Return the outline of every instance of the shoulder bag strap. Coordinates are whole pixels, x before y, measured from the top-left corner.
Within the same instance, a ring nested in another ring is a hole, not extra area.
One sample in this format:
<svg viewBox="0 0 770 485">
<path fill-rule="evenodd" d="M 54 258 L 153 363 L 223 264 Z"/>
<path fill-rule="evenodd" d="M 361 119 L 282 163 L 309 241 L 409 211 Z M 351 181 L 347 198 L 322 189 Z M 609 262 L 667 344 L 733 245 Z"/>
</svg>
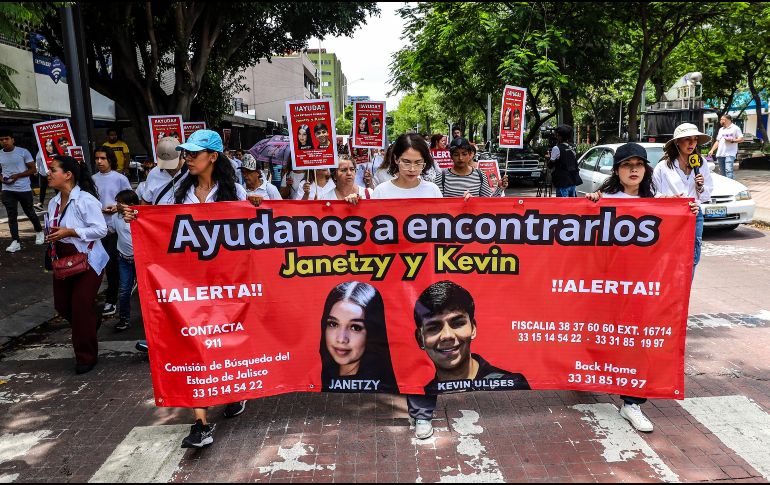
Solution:
<svg viewBox="0 0 770 485">
<path fill-rule="evenodd" d="M 180 170 L 180 172 L 173 177 L 162 190 L 158 195 L 154 201 L 153 205 L 158 205 L 160 201 L 168 192 L 184 175 L 188 171 L 187 164 L 184 164 Z"/>
</svg>

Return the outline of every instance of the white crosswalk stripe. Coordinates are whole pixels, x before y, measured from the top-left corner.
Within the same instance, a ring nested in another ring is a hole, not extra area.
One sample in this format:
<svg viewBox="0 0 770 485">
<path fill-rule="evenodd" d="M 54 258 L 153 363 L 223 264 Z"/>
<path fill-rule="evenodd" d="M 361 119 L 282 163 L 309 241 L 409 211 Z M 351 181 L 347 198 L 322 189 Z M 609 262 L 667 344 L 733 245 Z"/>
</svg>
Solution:
<svg viewBox="0 0 770 485">
<path fill-rule="evenodd" d="M 169 482 L 177 470 L 186 450 L 180 447 L 180 443 L 189 431 L 189 425 L 165 425 L 159 426 L 135 427 L 117 447 L 96 473 L 90 478 L 89 483 L 145 483 L 149 482 L 162 483 Z"/>
<path fill-rule="evenodd" d="M 744 396 L 721 396 L 715 397 L 689 398 L 679 402 L 681 406 L 706 427 L 726 445 L 732 449 L 761 474 L 765 479 L 770 480 L 770 414 L 761 409 L 755 402 Z"/>
</svg>

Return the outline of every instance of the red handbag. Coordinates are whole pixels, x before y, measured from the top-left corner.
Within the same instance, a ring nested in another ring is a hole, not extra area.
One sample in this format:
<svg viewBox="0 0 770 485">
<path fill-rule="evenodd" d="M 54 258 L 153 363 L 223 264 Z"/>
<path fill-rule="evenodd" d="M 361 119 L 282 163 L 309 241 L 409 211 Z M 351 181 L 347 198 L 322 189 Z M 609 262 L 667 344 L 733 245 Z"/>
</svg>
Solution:
<svg viewBox="0 0 770 485">
<path fill-rule="evenodd" d="M 55 243 L 51 244 L 51 256 L 53 273 L 55 278 L 61 280 L 87 272 L 90 268 L 88 260 L 88 256 L 94 245 L 94 240 L 88 246 L 88 253 L 80 253 L 60 258 L 56 256 Z M 63 218 L 69 205 L 68 203 L 59 219 L 58 205 L 54 216 L 57 223 Z"/>
</svg>

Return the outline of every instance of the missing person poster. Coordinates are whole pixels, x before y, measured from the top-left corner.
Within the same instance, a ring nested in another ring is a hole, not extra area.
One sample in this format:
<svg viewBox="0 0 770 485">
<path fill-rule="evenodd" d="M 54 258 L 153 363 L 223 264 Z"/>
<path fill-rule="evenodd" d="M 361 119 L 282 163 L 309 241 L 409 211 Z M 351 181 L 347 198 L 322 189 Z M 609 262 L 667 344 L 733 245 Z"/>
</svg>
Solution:
<svg viewBox="0 0 770 485">
<path fill-rule="evenodd" d="M 385 125 L 386 111 L 385 102 L 371 101 L 355 101 L 353 113 L 353 141 L 352 146 L 355 148 L 374 148 L 381 149 L 386 148 L 386 129 Z"/>
<path fill-rule="evenodd" d="M 503 92 L 500 125 L 499 146 L 502 148 L 523 148 L 525 118 L 524 117 L 525 113 L 527 90 L 524 88 L 512 86 L 506 86 Z"/>
<path fill-rule="evenodd" d="M 82 164 L 85 160 L 83 149 L 81 146 L 68 146 L 67 149 L 67 154 L 72 157 L 81 162 Z"/>
<path fill-rule="evenodd" d="M 528 198 L 512 199 L 473 198 L 466 202 L 461 199 L 361 200 L 356 206 L 342 201 L 263 201 L 259 209 L 246 202 L 166 206 L 141 206 L 132 227 L 141 302 L 157 405 L 199 407 L 298 391 L 436 393 L 478 390 L 580 390 L 659 398 L 684 398 L 684 351 L 695 220 L 685 199 L 574 201 L 567 209 L 559 199 Z"/>
<path fill-rule="evenodd" d="M 442 150 L 432 149 L 430 151 L 435 163 L 441 169 L 450 168 L 454 165 L 451 158 L 451 154 L 449 150 Z"/>
<path fill-rule="evenodd" d="M 183 143 L 182 136 L 184 135 L 183 124 L 183 120 L 181 115 L 163 115 L 159 116 L 148 116 L 149 127 L 152 144 L 153 157 L 152 160 L 157 160 L 155 148 L 158 142 L 163 138 L 168 136 L 173 137 Z"/>
<path fill-rule="evenodd" d="M 478 160 L 478 168 L 485 176 L 490 188 L 494 192 L 498 188 L 501 178 L 498 162 L 495 160 Z"/>
<path fill-rule="evenodd" d="M 294 170 L 308 169 L 337 168 L 337 151 L 332 141 L 336 139 L 334 112 L 331 101 L 327 100 L 307 100 L 305 101 L 292 101 L 286 102 L 288 128 L 291 140 L 292 166 Z"/>
<path fill-rule="evenodd" d="M 183 122 L 183 132 L 184 140 L 179 140 L 184 143 L 195 131 L 202 130 L 206 129 L 206 122 Z"/>
<path fill-rule="evenodd" d="M 48 121 L 37 123 L 32 125 L 39 151 L 43 158 L 47 166 L 50 166 L 54 156 L 68 154 L 68 147 L 76 145 L 71 127 L 68 119 L 60 119 L 56 120 Z"/>
</svg>

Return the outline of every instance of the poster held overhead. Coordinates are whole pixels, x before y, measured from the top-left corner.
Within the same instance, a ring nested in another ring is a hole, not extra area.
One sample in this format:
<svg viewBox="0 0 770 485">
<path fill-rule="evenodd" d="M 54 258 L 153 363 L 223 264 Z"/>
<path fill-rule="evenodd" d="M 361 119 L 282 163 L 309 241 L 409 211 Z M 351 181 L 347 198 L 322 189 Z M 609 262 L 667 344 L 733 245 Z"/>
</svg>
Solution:
<svg viewBox="0 0 770 485">
<path fill-rule="evenodd" d="M 334 112 L 331 100 L 307 100 L 303 101 L 286 101 L 286 107 L 292 157 L 292 168 L 296 170 L 336 168 L 338 164 L 338 156 L 335 144 L 336 137 Z"/>
<path fill-rule="evenodd" d="M 33 131 L 35 136 L 39 151 L 44 159 L 46 165 L 50 166 L 54 156 L 68 154 L 68 147 L 76 145 L 70 123 L 68 119 L 59 119 L 57 120 L 47 121 L 33 124 Z"/>
<path fill-rule="evenodd" d="M 386 148 L 386 143 L 385 136 L 386 128 L 385 124 L 386 112 L 385 102 L 373 101 L 354 101 L 353 118 L 353 141 L 352 146 L 355 148 Z"/>
<path fill-rule="evenodd" d="M 189 137 L 193 133 L 199 130 L 206 129 L 206 122 L 183 122 L 183 132 L 184 140 L 179 140 L 184 143 Z"/>
<path fill-rule="evenodd" d="M 67 149 L 67 154 L 71 157 L 73 157 L 81 163 L 85 163 L 85 159 L 83 149 L 81 146 L 68 146 Z"/>
<path fill-rule="evenodd" d="M 527 92 L 526 88 L 511 86 L 506 86 L 503 93 L 500 122 L 499 148 L 523 148 L 525 116 L 524 118 Z"/>
<path fill-rule="evenodd" d="M 181 115 L 161 115 L 157 116 L 148 116 L 152 149 L 153 161 L 156 160 L 156 151 L 155 147 L 160 140 L 165 137 L 170 136 L 175 138 L 181 142 L 184 133 L 183 126 L 183 120 Z"/>
</svg>

